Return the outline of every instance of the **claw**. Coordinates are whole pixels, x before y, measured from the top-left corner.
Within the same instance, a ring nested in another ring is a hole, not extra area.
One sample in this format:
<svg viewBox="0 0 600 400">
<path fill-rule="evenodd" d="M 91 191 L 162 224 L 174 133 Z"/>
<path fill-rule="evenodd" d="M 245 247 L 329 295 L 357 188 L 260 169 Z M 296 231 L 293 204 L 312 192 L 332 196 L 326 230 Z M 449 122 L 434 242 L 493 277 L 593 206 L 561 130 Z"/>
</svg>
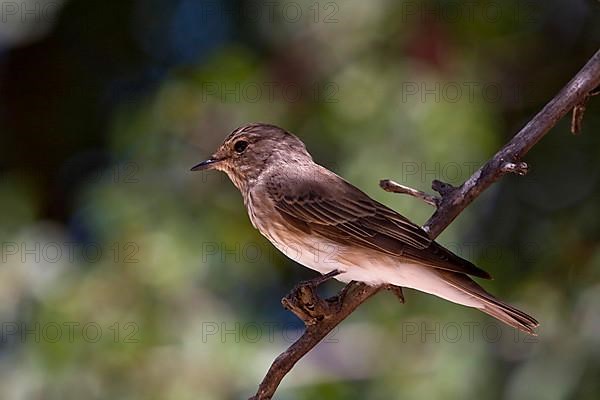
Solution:
<svg viewBox="0 0 600 400">
<path fill-rule="evenodd" d="M 326 315 L 330 314 L 332 305 L 327 301 L 320 298 L 316 290 L 318 286 L 342 272 L 334 270 L 324 275 L 320 276 L 313 279 L 301 282 L 295 286 L 293 290 L 286 296 L 282 300 L 282 305 L 287 309 L 291 311 L 304 321 L 306 325 L 313 325 L 323 319 Z"/>
<path fill-rule="evenodd" d="M 385 289 L 392 292 L 400 301 L 403 305 L 405 302 L 405 298 L 403 292 L 402 287 L 389 284 L 385 286 Z"/>
</svg>

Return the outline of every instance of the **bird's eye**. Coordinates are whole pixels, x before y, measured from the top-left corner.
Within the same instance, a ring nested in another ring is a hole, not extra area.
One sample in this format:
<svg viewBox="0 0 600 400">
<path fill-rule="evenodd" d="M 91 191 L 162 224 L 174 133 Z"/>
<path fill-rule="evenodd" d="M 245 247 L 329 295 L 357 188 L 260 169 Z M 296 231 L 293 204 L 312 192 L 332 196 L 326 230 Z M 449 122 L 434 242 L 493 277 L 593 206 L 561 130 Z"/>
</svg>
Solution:
<svg viewBox="0 0 600 400">
<path fill-rule="evenodd" d="M 249 143 L 243 140 L 239 140 L 241 141 L 237 141 L 234 145 L 234 150 L 238 153 L 243 153 L 247 147 Z"/>
</svg>

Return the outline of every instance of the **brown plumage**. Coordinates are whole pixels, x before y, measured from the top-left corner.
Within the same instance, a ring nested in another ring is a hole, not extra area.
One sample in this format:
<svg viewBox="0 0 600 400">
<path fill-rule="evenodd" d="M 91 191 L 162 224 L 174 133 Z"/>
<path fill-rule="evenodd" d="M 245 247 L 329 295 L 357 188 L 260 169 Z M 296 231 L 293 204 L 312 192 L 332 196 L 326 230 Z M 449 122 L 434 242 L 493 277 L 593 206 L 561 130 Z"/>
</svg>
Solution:
<svg viewBox="0 0 600 400">
<path fill-rule="evenodd" d="M 345 282 L 356 280 L 372 284 L 392 284 L 424 291 L 457 303 L 477 308 L 510 325 L 530 334 L 535 334 L 534 330 L 538 323 L 534 318 L 495 298 L 468 276 L 490 279 L 489 274 L 431 240 L 425 231 L 395 211 L 376 201 L 334 173 L 315 163 L 302 142 L 295 136 L 276 126 L 265 124 L 252 124 L 236 129 L 210 159 L 196 166 L 193 170 L 211 168 L 225 171 L 241 192 L 253 225 L 279 249 L 291 258 L 308 267 L 323 273 L 336 269 L 343 272 L 335 278 Z"/>
</svg>

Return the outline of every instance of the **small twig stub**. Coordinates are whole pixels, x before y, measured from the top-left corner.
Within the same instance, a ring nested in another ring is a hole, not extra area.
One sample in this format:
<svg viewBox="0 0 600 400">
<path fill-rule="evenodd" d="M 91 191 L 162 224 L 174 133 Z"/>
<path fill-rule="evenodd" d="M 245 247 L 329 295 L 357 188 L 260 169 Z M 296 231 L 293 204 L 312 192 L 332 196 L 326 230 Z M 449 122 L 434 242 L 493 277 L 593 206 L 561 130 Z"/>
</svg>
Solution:
<svg viewBox="0 0 600 400">
<path fill-rule="evenodd" d="M 437 180 L 433 180 L 432 185 L 432 189 L 437 192 L 443 197 L 441 198 L 448 196 L 457 189 L 456 188 L 456 187 L 448 183 L 446 183 L 436 179 Z"/>
<path fill-rule="evenodd" d="M 578 135 L 581 131 L 582 127 L 583 119 L 586 109 L 586 104 L 589 97 L 590 96 L 586 96 L 584 100 L 573 108 L 571 124 L 571 134 Z"/>
<path fill-rule="evenodd" d="M 508 163 L 504 163 L 500 170 L 505 173 L 512 173 L 523 176 L 527 174 L 529 169 L 528 164 L 524 162 L 506 162 Z"/>
<path fill-rule="evenodd" d="M 380 181 L 380 187 L 384 190 L 390 192 L 403 194 L 407 194 L 420 199 L 426 203 L 436 207 L 438 206 L 440 200 L 437 196 L 430 195 L 424 192 L 398 183 L 389 179 L 385 179 Z"/>
<path fill-rule="evenodd" d="M 573 108 L 571 124 L 571 134 L 578 135 L 581 131 L 583 122 L 583 118 L 586 110 L 588 100 L 592 97 L 600 94 L 600 89 L 596 88 L 597 89 L 587 94 L 580 103 L 579 103 Z"/>
</svg>

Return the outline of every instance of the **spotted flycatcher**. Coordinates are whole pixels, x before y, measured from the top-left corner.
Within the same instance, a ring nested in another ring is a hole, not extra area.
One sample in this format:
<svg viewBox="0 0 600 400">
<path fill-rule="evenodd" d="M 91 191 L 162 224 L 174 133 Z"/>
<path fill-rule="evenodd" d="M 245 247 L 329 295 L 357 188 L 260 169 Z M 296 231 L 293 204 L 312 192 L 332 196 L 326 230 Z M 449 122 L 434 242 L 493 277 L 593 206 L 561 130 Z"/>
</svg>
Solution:
<svg viewBox="0 0 600 400">
<path fill-rule="evenodd" d="M 489 274 L 449 251 L 431 239 L 424 230 L 398 213 L 375 200 L 331 171 L 315 163 L 301 140 L 294 135 L 274 125 L 256 123 L 244 126 L 233 131 L 215 153 L 207 160 L 193 167 L 193 171 L 212 169 L 224 171 L 241 193 L 252 224 L 277 248 L 293 260 L 322 274 L 337 273 L 335 278 L 343 282 L 358 281 L 371 285 L 391 284 L 400 287 L 410 288 L 435 295 L 449 301 L 478 309 L 513 327 L 534 335 L 538 323 L 534 318 L 494 297 L 475 282 L 470 276 L 489 279 Z"/>
</svg>

